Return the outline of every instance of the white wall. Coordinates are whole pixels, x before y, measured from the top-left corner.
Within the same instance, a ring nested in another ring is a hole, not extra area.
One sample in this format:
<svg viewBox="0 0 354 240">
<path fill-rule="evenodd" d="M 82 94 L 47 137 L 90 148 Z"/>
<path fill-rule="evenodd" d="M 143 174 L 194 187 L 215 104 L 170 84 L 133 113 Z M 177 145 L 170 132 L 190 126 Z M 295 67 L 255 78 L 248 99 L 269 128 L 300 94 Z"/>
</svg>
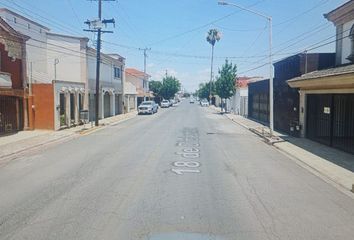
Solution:
<svg viewBox="0 0 354 240">
<path fill-rule="evenodd" d="M 5 11 L 1 11 L 0 16 L 13 28 L 17 31 L 32 38 L 26 42 L 26 46 L 27 64 L 28 64 L 27 71 L 27 76 L 30 77 L 30 64 L 32 61 L 32 68 L 33 70 L 32 75 L 34 81 L 44 83 L 48 82 L 47 70 L 46 59 L 47 61 L 46 40 L 46 33 L 48 30 L 37 25 L 27 20 L 14 15 L 12 13 Z"/>
<path fill-rule="evenodd" d="M 122 75 L 123 73 L 121 71 L 121 77 L 119 78 L 114 78 L 114 66 L 121 68 L 122 64 L 123 63 L 118 63 L 116 59 L 111 58 L 111 61 L 109 61 L 105 58 L 106 59 L 102 59 L 100 66 L 100 86 L 105 87 L 110 87 L 115 89 L 116 93 L 121 93 L 123 92 L 122 85 Z M 89 86 L 90 92 L 94 92 L 95 90 L 96 74 L 96 57 L 89 54 L 88 59 L 88 70 Z"/>
<path fill-rule="evenodd" d="M 350 31 L 354 23 L 354 20 L 352 20 L 344 24 L 343 25 L 343 37 L 346 37 L 342 39 L 342 56 L 341 63 L 343 64 L 350 63 L 350 61 L 346 59 L 351 53 L 352 46 L 351 45 L 351 39 L 348 37 L 347 37 L 350 33 Z"/>
<path fill-rule="evenodd" d="M 86 79 L 82 77 L 82 73 L 86 71 L 86 69 L 81 69 L 87 67 L 81 63 L 86 60 L 85 49 L 81 50 L 81 41 L 85 41 L 79 39 L 68 37 L 53 35 L 48 35 L 48 51 L 47 55 L 48 55 L 47 63 L 48 75 L 51 80 L 58 80 L 73 82 L 78 82 L 85 83 Z M 54 63 L 55 59 L 58 59 L 58 64 L 56 64 L 56 79 L 55 78 Z"/>
</svg>

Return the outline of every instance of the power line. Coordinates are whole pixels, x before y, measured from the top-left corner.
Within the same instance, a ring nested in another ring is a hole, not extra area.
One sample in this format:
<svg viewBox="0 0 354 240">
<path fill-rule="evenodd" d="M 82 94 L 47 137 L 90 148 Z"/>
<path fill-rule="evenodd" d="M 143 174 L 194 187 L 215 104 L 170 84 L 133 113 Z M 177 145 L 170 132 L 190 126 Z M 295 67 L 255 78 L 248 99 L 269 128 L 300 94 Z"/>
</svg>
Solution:
<svg viewBox="0 0 354 240">
<path fill-rule="evenodd" d="M 17 9 L 3 3 L 0 3 L 6 7 L 14 9 L 18 12 L 19 12 L 30 18 L 35 19 L 46 24 L 51 25 L 47 23 L 50 22 L 54 24 L 60 29 L 71 34 L 74 32 L 75 33 L 79 33 L 76 29 L 75 27 L 75 30 L 73 30 L 67 27 L 71 25 L 64 25 L 60 23 L 53 21 L 53 20 L 43 16 L 33 11 L 18 4 L 13 0 L 5 0 L 8 2 L 12 4 L 17 7 Z M 22 9 L 31 13 L 38 17 L 47 20 L 45 21 L 44 21 L 33 16 L 23 11 L 22 11 L 18 9 Z"/>
</svg>

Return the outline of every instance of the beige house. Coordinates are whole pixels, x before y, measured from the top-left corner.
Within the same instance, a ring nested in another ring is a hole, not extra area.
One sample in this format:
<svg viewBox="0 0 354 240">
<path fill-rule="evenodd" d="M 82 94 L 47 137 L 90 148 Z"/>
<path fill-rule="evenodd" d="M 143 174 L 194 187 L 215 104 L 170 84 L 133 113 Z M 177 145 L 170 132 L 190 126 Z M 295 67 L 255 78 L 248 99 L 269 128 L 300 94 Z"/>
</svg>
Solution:
<svg viewBox="0 0 354 240">
<path fill-rule="evenodd" d="M 152 96 L 149 90 L 149 81 L 150 75 L 147 74 L 143 72 L 133 68 L 126 68 L 125 71 L 125 76 L 126 82 L 130 82 L 132 84 L 136 87 L 137 95 L 137 105 L 138 105 L 143 101 L 151 98 Z"/>
<path fill-rule="evenodd" d="M 326 19 L 334 23 L 336 30 L 336 66 L 333 68 L 307 73 L 301 76 L 287 81 L 290 87 L 299 89 L 300 97 L 300 112 L 301 136 L 349 152 L 354 153 L 354 13 L 354 0 L 350 0 L 343 5 L 324 15 Z"/>
</svg>

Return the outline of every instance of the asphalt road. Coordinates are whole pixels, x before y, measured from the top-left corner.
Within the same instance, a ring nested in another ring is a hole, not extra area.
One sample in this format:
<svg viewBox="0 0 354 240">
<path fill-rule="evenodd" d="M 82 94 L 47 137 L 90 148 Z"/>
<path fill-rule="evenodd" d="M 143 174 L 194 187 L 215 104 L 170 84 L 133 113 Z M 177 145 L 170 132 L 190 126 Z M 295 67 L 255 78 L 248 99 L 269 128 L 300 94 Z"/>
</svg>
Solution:
<svg viewBox="0 0 354 240">
<path fill-rule="evenodd" d="M 333 239 L 354 240 L 354 200 L 301 167 L 293 161 L 266 144 L 258 137 L 211 110 L 186 102 L 175 108 L 161 110 L 153 116 L 141 116 L 102 130 L 15 160 L 0 169 L 0 239 L 31 239 L 36 240 L 67 239 L 144 239 L 159 240 L 248 239 Z"/>
</svg>

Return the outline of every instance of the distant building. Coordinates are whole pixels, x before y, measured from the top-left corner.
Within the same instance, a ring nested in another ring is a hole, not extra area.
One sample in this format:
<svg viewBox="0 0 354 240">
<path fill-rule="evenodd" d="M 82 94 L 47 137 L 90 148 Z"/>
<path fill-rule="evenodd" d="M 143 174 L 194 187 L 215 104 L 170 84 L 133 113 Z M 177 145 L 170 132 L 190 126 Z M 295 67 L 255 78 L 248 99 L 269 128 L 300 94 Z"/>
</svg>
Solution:
<svg viewBox="0 0 354 240">
<path fill-rule="evenodd" d="M 135 86 L 137 91 L 137 105 L 138 105 L 143 101 L 151 98 L 152 96 L 149 90 L 149 81 L 150 75 L 146 74 L 143 72 L 133 68 L 126 68 L 125 73 L 126 81 L 129 82 Z"/>
<path fill-rule="evenodd" d="M 235 80 L 235 85 L 236 89 L 235 94 L 231 97 L 229 102 L 230 102 L 231 107 L 230 111 L 237 115 L 241 115 L 247 117 L 248 115 L 248 83 L 262 79 L 261 77 L 248 77 L 244 76 L 242 77 L 237 77 Z"/>
<path fill-rule="evenodd" d="M 330 12 L 324 15 L 329 21 L 333 22 L 336 27 L 336 67 L 307 73 L 295 78 L 288 80 L 289 87 L 300 89 L 300 113 L 299 118 L 301 126 L 301 136 L 306 137 L 313 140 L 354 154 L 354 54 L 354 0 L 351 0 L 342 5 Z"/>
</svg>

